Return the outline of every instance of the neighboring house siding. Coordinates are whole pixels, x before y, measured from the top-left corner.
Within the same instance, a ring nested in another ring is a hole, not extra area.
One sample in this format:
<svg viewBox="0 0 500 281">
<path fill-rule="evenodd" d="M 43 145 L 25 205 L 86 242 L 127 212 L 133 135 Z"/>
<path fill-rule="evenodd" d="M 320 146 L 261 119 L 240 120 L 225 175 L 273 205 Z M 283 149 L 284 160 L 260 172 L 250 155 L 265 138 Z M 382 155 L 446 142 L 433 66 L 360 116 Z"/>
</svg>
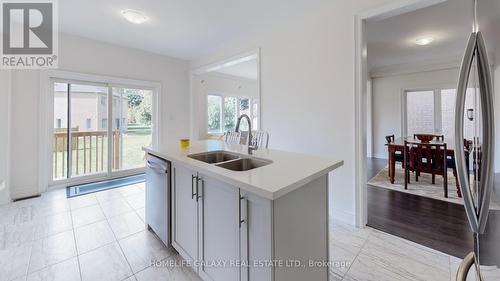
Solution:
<svg viewBox="0 0 500 281">
<path fill-rule="evenodd" d="M 80 131 L 87 131 L 106 130 L 106 128 L 103 124 L 103 120 L 108 118 L 107 113 L 107 98 L 105 94 L 98 93 L 97 95 L 92 93 L 84 92 L 72 92 L 72 114 L 71 127 Z M 54 109 L 54 128 L 58 128 L 59 124 L 61 124 L 61 128 L 67 128 L 67 96 L 66 92 L 55 92 Z M 119 118 L 121 130 L 126 130 L 126 124 L 128 124 L 128 98 L 113 97 L 113 128 L 116 129 L 116 118 Z M 90 119 L 90 128 L 87 128 L 88 123 L 88 119 Z M 106 103 L 102 103 L 102 98 L 106 98 Z"/>
</svg>

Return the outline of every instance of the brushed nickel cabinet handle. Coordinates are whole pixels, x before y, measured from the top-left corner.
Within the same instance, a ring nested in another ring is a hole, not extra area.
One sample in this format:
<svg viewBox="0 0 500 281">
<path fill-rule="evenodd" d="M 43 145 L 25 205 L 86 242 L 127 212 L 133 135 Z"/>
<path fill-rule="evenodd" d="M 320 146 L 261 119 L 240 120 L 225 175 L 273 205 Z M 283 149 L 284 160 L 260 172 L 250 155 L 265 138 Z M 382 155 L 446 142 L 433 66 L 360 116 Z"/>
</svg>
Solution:
<svg viewBox="0 0 500 281">
<path fill-rule="evenodd" d="M 246 219 L 243 219 L 242 216 L 242 201 L 245 200 L 246 200 L 246 198 L 240 194 L 239 197 L 239 211 L 238 220 L 239 228 L 241 228 L 243 223 L 246 223 Z"/>
<path fill-rule="evenodd" d="M 197 194 L 195 191 L 194 184 L 194 179 L 197 179 L 197 176 L 193 175 L 192 176 L 191 182 L 192 186 L 191 190 L 192 194 L 192 199 L 194 199 Z"/>
</svg>

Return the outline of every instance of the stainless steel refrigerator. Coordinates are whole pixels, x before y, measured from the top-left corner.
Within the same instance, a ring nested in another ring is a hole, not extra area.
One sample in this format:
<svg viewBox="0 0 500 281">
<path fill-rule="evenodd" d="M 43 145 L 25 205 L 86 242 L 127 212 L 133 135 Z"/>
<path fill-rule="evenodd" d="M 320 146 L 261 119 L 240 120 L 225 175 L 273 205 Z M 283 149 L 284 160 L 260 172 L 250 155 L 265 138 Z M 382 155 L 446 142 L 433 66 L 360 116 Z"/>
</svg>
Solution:
<svg viewBox="0 0 500 281">
<path fill-rule="evenodd" d="M 473 0 L 474 20 L 472 29 L 463 58 L 459 76 L 455 113 L 455 147 L 464 149 L 456 149 L 455 159 L 467 217 L 473 234 L 474 246 L 470 253 L 461 263 L 457 273 L 457 280 L 500 280 L 499 270 L 500 264 L 500 211 L 496 207 L 498 200 L 495 184 L 494 153 L 495 147 L 493 87 L 490 65 L 488 59 L 485 41 L 477 23 L 477 0 Z M 464 139 L 464 122 L 474 122 L 474 136 L 470 143 Z M 476 102 L 472 108 L 465 108 L 467 95 L 471 95 Z"/>
</svg>

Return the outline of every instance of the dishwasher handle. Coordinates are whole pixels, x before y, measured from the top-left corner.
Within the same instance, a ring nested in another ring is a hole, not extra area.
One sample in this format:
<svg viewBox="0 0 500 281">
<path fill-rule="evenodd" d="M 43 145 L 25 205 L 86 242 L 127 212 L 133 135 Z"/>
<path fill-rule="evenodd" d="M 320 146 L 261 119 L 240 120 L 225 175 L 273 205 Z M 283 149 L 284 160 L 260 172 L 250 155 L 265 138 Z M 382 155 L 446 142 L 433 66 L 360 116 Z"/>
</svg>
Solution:
<svg viewBox="0 0 500 281">
<path fill-rule="evenodd" d="M 156 163 L 152 162 L 148 160 L 147 161 L 147 167 L 152 169 L 158 172 L 163 173 L 168 173 L 168 168 L 166 166 Z"/>
</svg>

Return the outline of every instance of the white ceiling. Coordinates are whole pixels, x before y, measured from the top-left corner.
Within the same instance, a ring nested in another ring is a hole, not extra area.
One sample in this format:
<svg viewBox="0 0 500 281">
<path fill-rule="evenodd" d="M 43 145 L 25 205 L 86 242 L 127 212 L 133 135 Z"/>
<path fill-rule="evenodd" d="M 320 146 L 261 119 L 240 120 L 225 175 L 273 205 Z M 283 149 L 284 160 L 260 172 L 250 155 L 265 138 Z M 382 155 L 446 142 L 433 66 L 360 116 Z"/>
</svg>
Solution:
<svg viewBox="0 0 500 281">
<path fill-rule="evenodd" d="M 239 36 L 244 36 L 254 30 L 263 29 L 270 25 L 304 13 L 330 0 L 251 0 L 141 0 L 64 0 L 59 2 L 59 25 L 62 32 L 120 45 L 185 59 L 194 59 L 209 53 L 222 46 L 229 41 Z M 126 8 L 140 10 L 150 17 L 149 21 L 141 25 L 131 24 L 121 17 L 120 11 Z"/>
<path fill-rule="evenodd" d="M 435 61 L 454 60 L 462 56 L 466 43 L 472 29 L 472 0 L 449 0 L 443 3 L 376 22 L 368 22 L 367 30 L 368 63 L 371 68 L 403 64 L 408 64 L 425 61 Z M 489 46 L 489 52 L 495 52 L 494 48 L 498 45 L 500 36 L 499 32 L 500 0 L 479 0 L 480 29 L 484 33 L 486 42 Z M 428 46 L 419 46 L 414 43 L 416 38 L 430 36 L 436 40 Z"/>
</svg>

